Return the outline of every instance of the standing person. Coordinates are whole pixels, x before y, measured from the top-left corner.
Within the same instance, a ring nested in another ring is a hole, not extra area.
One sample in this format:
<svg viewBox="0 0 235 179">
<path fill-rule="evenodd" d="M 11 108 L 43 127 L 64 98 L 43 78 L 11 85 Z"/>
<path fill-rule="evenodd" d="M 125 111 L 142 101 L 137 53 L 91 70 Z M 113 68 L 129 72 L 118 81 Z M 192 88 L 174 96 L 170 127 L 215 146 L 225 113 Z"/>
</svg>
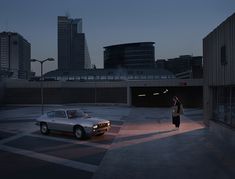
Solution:
<svg viewBox="0 0 235 179">
<path fill-rule="evenodd" d="M 172 115 L 172 122 L 175 126 L 178 130 L 179 129 L 180 123 L 180 114 L 184 113 L 183 112 L 183 109 L 182 104 L 176 95 L 175 97 L 174 95 L 173 100 Z"/>
</svg>

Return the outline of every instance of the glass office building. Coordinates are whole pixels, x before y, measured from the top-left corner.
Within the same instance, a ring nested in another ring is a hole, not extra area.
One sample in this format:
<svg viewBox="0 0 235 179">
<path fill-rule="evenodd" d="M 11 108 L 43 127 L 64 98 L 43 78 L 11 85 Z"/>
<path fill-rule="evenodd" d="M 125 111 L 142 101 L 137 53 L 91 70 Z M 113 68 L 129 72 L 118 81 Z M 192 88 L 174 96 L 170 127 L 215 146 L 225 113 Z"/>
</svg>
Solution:
<svg viewBox="0 0 235 179">
<path fill-rule="evenodd" d="M 110 68 L 154 68 L 155 66 L 155 54 L 154 50 L 155 50 L 154 44 L 156 44 L 153 42 L 141 42 L 137 43 L 133 43 L 121 44 L 109 46 L 104 47 L 104 67 L 105 69 Z"/>
<path fill-rule="evenodd" d="M 58 19 L 58 69 L 61 70 L 74 70 L 90 68 L 91 64 L 86 40 L 85 35 L 86 34 L 82 32 L 82 19 L 72 19 L 65 16 L 59 16 Z"/>
<path fill-rule="evenodd" d="M 156 61 L 156 66 L 157 68 L 166 69 L 172 72 L 176 75 L 177 78 L 202 78 L 203 76 L 203 71 L 202 66 L 203 62 L 202 60 L 202 56 L 183 55 L 179 56 L 180 57 L 164 60 L 166 59 L 160 59 Z"/>
<path fill-rule="evenodd" d="M 0 35 L 0 75 L 8 78 L 21 79 L 28 79 L 30 76 L 30 66 L 31 50 L 31 46 L 30 44 L 24 37 L 17 33 L 11 32 L 1 32 Z"/>
</svg>

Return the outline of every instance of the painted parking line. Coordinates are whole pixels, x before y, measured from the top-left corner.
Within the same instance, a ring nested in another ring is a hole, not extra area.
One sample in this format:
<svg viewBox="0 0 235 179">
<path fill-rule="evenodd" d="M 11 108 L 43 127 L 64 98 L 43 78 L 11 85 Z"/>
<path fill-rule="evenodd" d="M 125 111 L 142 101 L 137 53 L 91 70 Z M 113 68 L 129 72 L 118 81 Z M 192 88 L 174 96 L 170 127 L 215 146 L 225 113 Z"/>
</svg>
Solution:
<svg viewBox="0 0 235 179">
<path fill-rule="evenodd" d="M 52 140 L 55 141 L 64 142 L 74 144 L 85 145 L 93 147 L 97 147 L 105 149 L 109 149 L 110 147 L 110 145 L 102 144 L 92 143 L 89 141 L 79 141 L 75 139 L 62 138 L 46 135 L 48 136 L 37 134 L 27 134 L 27 136 L 35 137 L 39 138 Z"/>
<path fill-rule="evenodd" d="M 20 133 L 16 135 L 14 135 L 11 137 L 6 138 L 0 141 L 0 145 L 7 143 L 22 137 L 26 135 L 36 131 L 35 129 L 33 130 L 28 130 L 30 131 Z"/>
<path fill-rule="evenodd" d="M 97 170 L 98 166 L 90 164 L 70 160 L 44 154 L 31 151 L 27 150 L 21 149 L 16 148 L 2 145 L 0 145 L 0 148 L 1 150 L 13 153 L 18 154 L 29 157 L 45 161 L 61 165 L 73 168 L 90 172 L 94 172 L 93 173 Z"/>
<path fill-rule="evenodd" d="M 53 136 L 46 136 L 37 134 L 38 129 L 35 128 L 21 133 L 17 133 L 13 136 L 11 136 L 7 138 L 2 139 L 0 142 L 0 148 L 1 150 L 17 154 L 24 156 L 42 160 L 43 161 L 45 161 L 69 167 L 94 173 L 97 170 L 98 164 L 93 162 L 89 163 L 86 162 L 87 158 L 82 158 L 81 161 L 75 161 L 70 158 L 66 159 L 59 155 L 55 156 L 51 154 L 44 154 L 40 152 L 42 151 L 33 151 L 26 148 L 24 148 L 26 149 L 18 148 L 17 144 L 16 146 L 9 146 L 8 144 L 12 142 L 14 143 L 15 140 L 19 140 L 20 138 L 29 136 L 30 137 L 35 137 L 39 138 L 52 140 L 60 142 L 67 142 L 65 143 L 84 145 L 91 147 L 102 148 L 106 150 L 108 150 L 110 147 L 114 139 L 118 134 L 121 127 L 122 123 L 117 123 L 113 125 L 113 129 L 108 132 L 103 136 L 98 137 L 94 137 L 90 140 L 86 141 L 77 141 L 76 139 L 62 138 L 57 137 Z"/>
<path fill-rule="evenodd" d="M 19 132 L 6 129 L 0 128 L 0 132 L 4 132 L 14 134 L 18 134 Z"/>
</svg>

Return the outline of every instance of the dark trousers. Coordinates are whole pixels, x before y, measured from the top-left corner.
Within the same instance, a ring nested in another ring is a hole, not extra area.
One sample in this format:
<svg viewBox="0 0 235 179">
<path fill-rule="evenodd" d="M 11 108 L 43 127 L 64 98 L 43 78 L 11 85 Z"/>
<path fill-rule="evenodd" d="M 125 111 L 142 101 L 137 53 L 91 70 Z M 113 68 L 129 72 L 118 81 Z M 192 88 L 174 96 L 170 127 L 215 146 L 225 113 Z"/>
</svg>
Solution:
<svg viewBox="0 0 235 179">
<path fill-rule="evenodd" d="M 179 127 L 180 125 L 180 116 L 172 116 L 172 123 L 175 124 L 176 127 Z"/>
</svg>

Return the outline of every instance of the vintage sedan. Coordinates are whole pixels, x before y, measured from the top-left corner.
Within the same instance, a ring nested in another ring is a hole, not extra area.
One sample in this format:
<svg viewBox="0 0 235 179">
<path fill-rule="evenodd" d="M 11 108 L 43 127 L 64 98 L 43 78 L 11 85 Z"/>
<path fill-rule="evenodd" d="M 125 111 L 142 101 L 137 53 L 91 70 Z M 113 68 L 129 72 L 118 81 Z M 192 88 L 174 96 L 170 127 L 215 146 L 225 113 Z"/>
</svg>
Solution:
<svg viewBox="0 0 235 179">
<path fill-rule="evenodd" d="M 77 139 L 81 139 L 85 137 L 90 137 L 96 135 L 102 135 L 110 129 L 111 125 L 110 121 L 93 117 L 91 117 L 86 113 L 79 109 L 58 109 L 60 110 L 55 110 L 48 112 L 45 114 L 36 119 L 36 124 L 40 126 L 40 130 L 42 134 L 47 134 L 52 130 L 62 131 L 69 132 L 73 132 L 74 134 Z"/>
</svg>

